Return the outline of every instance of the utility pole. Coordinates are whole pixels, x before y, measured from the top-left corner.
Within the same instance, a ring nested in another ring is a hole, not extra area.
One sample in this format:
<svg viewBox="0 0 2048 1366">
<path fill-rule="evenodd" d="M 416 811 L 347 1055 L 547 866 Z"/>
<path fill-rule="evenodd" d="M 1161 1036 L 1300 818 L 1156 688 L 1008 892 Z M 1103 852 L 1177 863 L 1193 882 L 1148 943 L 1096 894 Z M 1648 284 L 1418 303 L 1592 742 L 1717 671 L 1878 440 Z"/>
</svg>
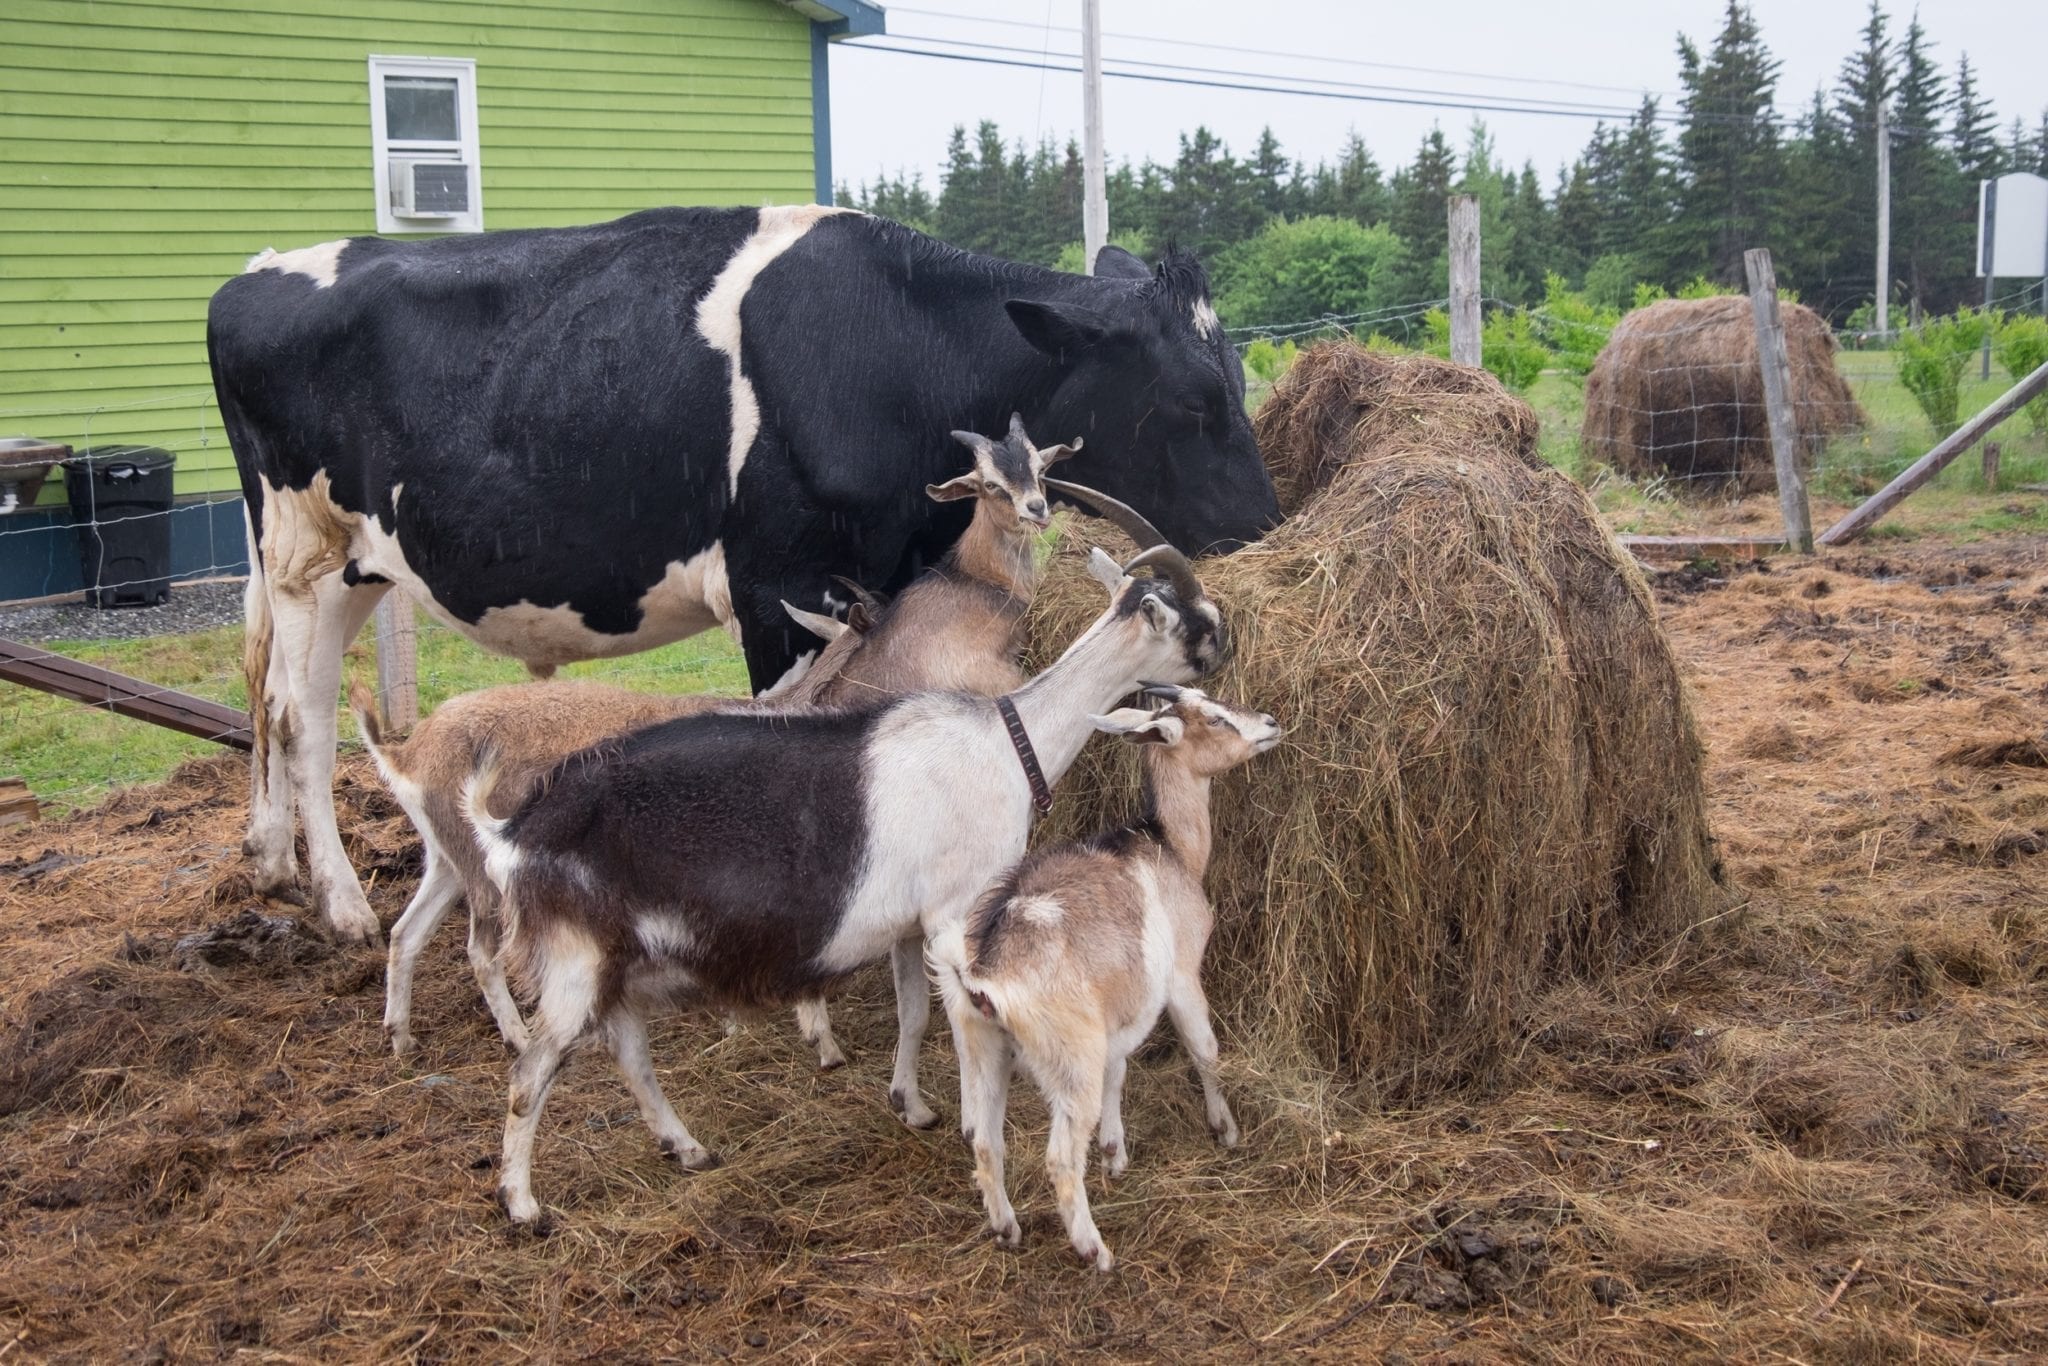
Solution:
<svg viewBox="0 0 2048 1366">
<path fill-rule="evenodd" d="M 1875 324 L 1880 337 L 1889 332 L 1890 213 L 1890 142 L 1887 104 L 1880 98 L 1877 103 L 1877 197 L 1878 201 Z"/>
<path fill-rule="evenodd" d="M 1100 0 L 1083 0 L 1084 156 L 1084 233 L 1085 273 L 1093 274 L 1097 255 L 1108 240 L 1108 226 L 1101 90 Z"/>
</svg>

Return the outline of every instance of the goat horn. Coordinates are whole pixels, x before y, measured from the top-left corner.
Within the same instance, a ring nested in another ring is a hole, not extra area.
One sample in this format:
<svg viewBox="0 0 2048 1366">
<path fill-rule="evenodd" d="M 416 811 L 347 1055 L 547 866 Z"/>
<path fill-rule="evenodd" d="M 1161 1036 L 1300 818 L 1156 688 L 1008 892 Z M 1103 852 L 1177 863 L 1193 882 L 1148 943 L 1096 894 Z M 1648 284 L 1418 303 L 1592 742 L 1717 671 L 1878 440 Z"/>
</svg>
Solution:
<svg viewBox="0 0 2048 1366">
<path fill-rule="evenodd" d="M 848 591 L 855 600 L 867 607 L 871 614 L 879 615 L 887 605 L 887 599 L 872 592 L 862 585 L 849 577 L 836 574 L 829 576 L 832 581 Z"/>
<path fill-rule="evenodd" d="M 1158 544 L 1139 554 L 1123 566 L 1123 573 L 1130 575 L 1140 568 L 1150 567 L 1165 574 L 1187 606 L 1205 598 L 1206 594 L 1186 557 L 1176 548 L 1168 544 Z"/>
<path fill-rule="evenodd" d="M 1116 525 L 1128 535 L 1141 550 L 1167 543 L 1167 539 L 1144 517 L 1126 504 L 1088 487 L 1057 479 L 1045 478 L 1043 482 L 1047 488 L 1052 489 L 1079 503 L 1084 511 Z"/>
<path fill-rule="evenodd" d="M 1141 695 L 1166 701 L 1170 703 L 1179 700 L 1184 690 L 1178 685 L 1157 683 L 1140 680 L 1139 689 Z"/>
</svg>

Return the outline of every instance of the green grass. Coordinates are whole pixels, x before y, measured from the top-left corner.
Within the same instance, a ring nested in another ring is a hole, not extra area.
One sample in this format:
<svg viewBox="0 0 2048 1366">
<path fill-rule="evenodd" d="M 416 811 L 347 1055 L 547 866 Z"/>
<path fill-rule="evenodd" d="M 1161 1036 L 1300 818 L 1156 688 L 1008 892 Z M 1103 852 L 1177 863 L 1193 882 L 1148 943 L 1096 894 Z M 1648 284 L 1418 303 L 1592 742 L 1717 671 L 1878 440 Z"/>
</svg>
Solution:
<svg viewBox="0 0 2048 1366">
<path fill-rule="evenodd" d="M 217 745 L 12 684 L 0 684 L 0 773 L 22 776 L 43 803 L 61 808 L 89 805 L 113 788 L 160 779 L 187 757 L 221 752 Z M 241 674 L 242 629 L 238 626 L 196 633 L 117 642 L 50 642 L 51 651 L 242 709 L 248 704 Z M 745 693 L 747 673 L 736 646 L 721 632 L 709 633 L 637 656 L 569 665 L 557 677 L 582 678 L 645 691 Z M 423 712 L 455 694 L 528 678 L 522 665 L 485 653 L 449 630 L 423 622 L 419 637 L 418 673 Z M 349 652 L 347 674 L 374 680 L 374 654 L 367 633 Z M 345 741 L 356 741 L 354 721 L 344 708 L 340 728 Z"/>
</svg>

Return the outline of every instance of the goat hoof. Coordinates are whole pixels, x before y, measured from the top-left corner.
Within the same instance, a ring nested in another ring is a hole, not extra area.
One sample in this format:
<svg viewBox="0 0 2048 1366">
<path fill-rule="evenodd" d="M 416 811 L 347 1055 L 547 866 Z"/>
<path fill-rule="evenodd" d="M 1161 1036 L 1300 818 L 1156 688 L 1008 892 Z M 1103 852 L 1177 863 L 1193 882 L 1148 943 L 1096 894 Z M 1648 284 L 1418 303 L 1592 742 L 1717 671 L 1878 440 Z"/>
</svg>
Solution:
<svg viewBox="0 0 2048 1366">
<path fill-rule="evenodd" d="M 553 1232 L 553 1224 L 530 1194 L 517 1197 L 501 1185 L 496 1191 L 496 1202 L 516 1231 L 528 1232 L 537 1237 L 544 1237 Z"/>
<path fill-rule="evenodd" d="M 723 1160 L 717 1153 L 701 1147 L 679 1148 L 670 1141 L 665 1140 L 659 1145 L 663 1154 L 686 1171 L 701 1172 L 713 1170 L 723 1165 Z"/>
<path fill-rule="evenodd" d="M 390 1043 L 394 1056 L 401 1059 L 407 1058 L 417 1051 L 417 1041 L 408 1031 L 394 1031 L 390 1036 Z"/>
<path fill-rule="evenodd" d="M 1082 1262 L 1091 1266 L 1099 1272 L 1109 1272 L 1113 1265 L 1113 1258 L 1105 1244 L 1097 1241 L 1091 1245 L 1075 1243 L 1075 1249 Z"/>
<path fill-rule="evenodd" d="M 892 1088 L 890 1092 L 890 1102 L 893 1109 L 909 1127 L 922 1130 L 933 1128 L 938 1122 L 939 1116 L 924 1103 L 921 1097 L 907 1097 L 902 1088 Z"/>
<path fill-rule="evenodd" d="M 998 1245 L 1004 1248 L 1014 1250 L 1020 1248 L 1022 1244 L 1021 1227 L 1013 1215 L 1004 1224 L 991 1226 L 991 1230 Z"/>
<path fill-rule="evenodd" d="M 847 1059 L 843 1056 L 836 1056 L 831 1058 L 821 1059 L 818 1066 L 818 1072 L 827 1073 L 835 1071 L 846 1065 Z"/>
</svg>

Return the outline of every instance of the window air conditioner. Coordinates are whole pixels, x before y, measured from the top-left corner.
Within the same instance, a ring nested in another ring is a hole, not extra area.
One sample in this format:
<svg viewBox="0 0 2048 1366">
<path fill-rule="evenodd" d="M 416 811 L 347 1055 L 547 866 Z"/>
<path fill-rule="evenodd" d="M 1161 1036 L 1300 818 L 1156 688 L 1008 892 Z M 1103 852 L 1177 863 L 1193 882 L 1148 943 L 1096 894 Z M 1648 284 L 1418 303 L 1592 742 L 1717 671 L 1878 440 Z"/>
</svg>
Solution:
<svg viewBox="0 0 2048 1366">
<path fill-rule="evenodd" d="M 392 158 L 389 165 L 391 210 L 396 216 L 421 219 L 451 219 L 466 215 L 470 210 L 469 168 L 464 161 L 448 159 Z"/>
</svg>

